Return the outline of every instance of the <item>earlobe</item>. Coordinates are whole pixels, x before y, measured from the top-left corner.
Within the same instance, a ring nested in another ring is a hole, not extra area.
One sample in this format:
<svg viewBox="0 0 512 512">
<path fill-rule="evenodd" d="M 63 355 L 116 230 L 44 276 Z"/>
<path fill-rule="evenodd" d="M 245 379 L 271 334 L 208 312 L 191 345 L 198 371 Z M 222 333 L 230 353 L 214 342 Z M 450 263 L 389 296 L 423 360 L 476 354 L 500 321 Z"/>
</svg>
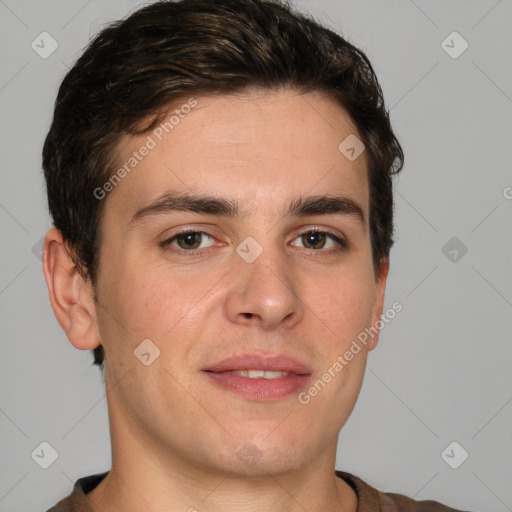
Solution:
<svg viewBox="0 0 512 512">
<path fill-rule="evenodd" d="M 372 350 L 377 346 L 380 334 L 380 329 L 382 325 L 381 319 L 383 312 L 384 300 L 387 278 L 389 270 L 389 258 L 385 257 L 382 261 L 381 270 L 376 282 L 376 295 L 372 318 L 371 326 L 379 330 L 370 340 L 368 344 L 368 351 Z"/>
<path fill-rule="evenodd" d="M 47 233 L 44 245 L 43 269 L 49 293 L 51 305 L 57 320 L 65 332 L 72 345 L 81 350 L 92 350 L 101 343 L 96 326 L 96 311 L 94 299 L 94 291 L 89 280 L 85 280 L 78 271 L 70 256 L 66 245 L 59 230 L 52 228 Z"/>
</svg>

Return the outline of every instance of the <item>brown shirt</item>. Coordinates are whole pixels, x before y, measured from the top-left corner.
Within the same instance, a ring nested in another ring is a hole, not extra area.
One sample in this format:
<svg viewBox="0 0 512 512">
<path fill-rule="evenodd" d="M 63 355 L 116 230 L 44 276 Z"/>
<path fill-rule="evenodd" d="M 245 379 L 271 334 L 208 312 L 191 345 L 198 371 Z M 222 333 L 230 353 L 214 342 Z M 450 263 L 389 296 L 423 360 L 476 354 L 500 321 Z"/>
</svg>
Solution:
<svg viewBox="0 0 512 512">
<path fill-rule="evenodd" d="M 354 489 L 358 497 L 358 505 L 357 512 L 464 512 L 446 506 L 436 501 L 416 501 L 405 496 L 393 493 L 384 493 L 372 487 L 359 478 L 348 473 L 337 470 L 334 472 Z M 77 480 L 70 495 L 59 502 L 46 512 L 92 512 L 84 495 L 94 489 L 108 473 L 108 471 L 103 473 L 81 478 Z"/>
</svg>

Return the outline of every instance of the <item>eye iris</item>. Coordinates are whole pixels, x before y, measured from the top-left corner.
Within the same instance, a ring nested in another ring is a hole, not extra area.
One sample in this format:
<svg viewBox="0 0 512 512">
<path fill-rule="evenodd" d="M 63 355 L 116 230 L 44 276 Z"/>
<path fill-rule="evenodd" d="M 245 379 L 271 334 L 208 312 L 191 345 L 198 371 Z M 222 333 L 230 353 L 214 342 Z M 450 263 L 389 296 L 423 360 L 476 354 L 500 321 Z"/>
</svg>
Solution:
<svg viewBox="0 0 512 512">
<path fill-rule="evenodd" d="M 175 239 L 178 245 L 182 249 L 189 250 L 198 248 L 201 242 L 202 234 L 201 232 L 186 232 L 176 235 Z M 304 233 L 302 236 L 302 241 L 305 247 L 310 248 L 320 249 L 325 245 L 326 239 L 325 233 L 313 231 L 313 232 Z"/>
<path fill-rule="evenodd" d="M 316 248 L 322 248 L 325 242 L 325 234 L 321 233 L 313 232 L 311 232 L 304 235 L 303 234 L 302 240 L 305 246 L 309 244 L 313 245 L 315 249 Z M 320 241 L 318 241 L 318 238 L 320 238 Z"/>
<path fill-rule="evenodd" d="M 178 235 L 176 239 L 179 246 L 183 249 L 192 249 L 196 248 L 200 245 L 200 241 L 201 233 L 184 233 L 179 235 Z M 183 242 L 184 240 L 186 244 L 192 244 L 193 246 L 189 245 L 183 246 L 181 242 Z"/>
</svg>

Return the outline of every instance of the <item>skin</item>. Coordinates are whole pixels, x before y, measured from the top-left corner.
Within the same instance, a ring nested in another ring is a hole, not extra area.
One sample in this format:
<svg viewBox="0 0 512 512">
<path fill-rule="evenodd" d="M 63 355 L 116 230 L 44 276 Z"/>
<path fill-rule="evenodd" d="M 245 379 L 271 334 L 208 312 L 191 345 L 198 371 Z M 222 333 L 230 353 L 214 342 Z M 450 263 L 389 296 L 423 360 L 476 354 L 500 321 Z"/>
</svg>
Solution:
<svg viewBox="0 0 512 512">
<path fill-rule="evenodd" d="M 360 332 L 380 320 L 389 265 L 387 258 L 377 278 L 372 263 L 369 229 L 369 194 L 365 152 L 352 163 L 338 149 L 339 143 L 356 130 L 342 107 L 317 91 L 301 95 L 286 87 L 276 92 L 253 90 L 242 95 L 197 97 L 198 105 L 107 195 L 102 230 L 96 303 L 93 287 L 77 273 L 58 231 L 52 228 L 46 236 L 44 270 L 54 313 L 71 343 L 80 350 L 90 350 L 102 343 L 106 352 L 105 374 L 113 456 L 110 475 L 86 497 L 94 511 L 110 512 L 211 510 L 324 511 L 356 511 L 358 500 L 352 488 L 334 474 L 338 433 L 351 413 L 360 391 L 369 350 L 376 348 L 378 334 L 306 406 L 298 402 L 296 394 L 272 401 L 253 401 L 213 385 L 200 370 L 228 356 L 246 351 L 292 356 L 311 365 L 315 382 L 350 346 Z M 236 198 L 247 214 L 239 219 L 185 212 L 169 213 L 150 218 L 129 230 L 129 222 L 134 212 L 170 189 Z M 335 194 L 350 197 L 363 208 L 366 224 L 347 214 L 285 217 L 280 212 L 297 195 Z M 171 251 L 181 247 L 176 240 L 165 248 L 159 245 L 184 227 L 207 231 L 213 238 L 201 238 L 200 256 L 192 258 Z M 314 226 L 347 240 L 348 249 L 336 253 L 337 244 L 328 238 L 313 249 L 301 235 Z M 134 349 L 146 338 L 160 348 L 160 356 L 147 367 L 134 356 Z M 147 135 L 124 138 L 117 150 L 117 161 L 121 166 L 146 140 Z M 264 250 L 252 264 L 243 260 L 234 249 L 250 235 Z M 253 466 L 236 455 L 246 443 L 253 443 L 261 457 Z"/>
</svg>

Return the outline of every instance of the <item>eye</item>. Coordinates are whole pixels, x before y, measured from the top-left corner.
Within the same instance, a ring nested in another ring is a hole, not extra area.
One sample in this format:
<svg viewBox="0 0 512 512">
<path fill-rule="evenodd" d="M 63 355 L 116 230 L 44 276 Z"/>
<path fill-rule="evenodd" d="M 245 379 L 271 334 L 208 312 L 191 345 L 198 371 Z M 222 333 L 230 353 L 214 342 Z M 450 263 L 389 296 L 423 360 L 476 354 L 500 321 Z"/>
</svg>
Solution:
<svg viewBox="0 0 512 512">
<path fill-rule="evenodd" d="M 214 238 L 207 233 L 202 231 L 184 230 L 178 233 L 177 233 L 170 238 L 160 243 L 162 247 L 166 248 L 169 246 L 175 247 L 175 249 L 170 249 L 182 254 L 188 252 L 200 252 L 196 249 L 204 249 L 214 244 L 204 245 L 203 242 L 208 238 L 212 243 Z"/>
<path fill-rule="evenodd" d="M 214 237 L 204 231 L 200 231 L 189 229 L 184 229 L 159 244 L 163 249 L 185 257 L 200 257 L 202 254 L 202 250 L 215 245 Z M 319 228 L 314 228 L 304 232 L 294 240 L 300 240 L 301 245 L 297 245 L 311 252 L 315 252 L 327 256 L 347 250 L 348 246 L 347 242 L 341 238 L 329 232 L 320 230 Z M 295 243 L 291 245 L 297 246 Z"/>
<path fill-rule="evenodd" d="M 344 240 L 329 232 L 315 228 L 301 234 L 296 240 L 300 240 L 303 248 L 316 251 L 324 249 L 332 249 L 323 252 L 332 252 L 343 251 L 347 249 L 347 244 Z M 330 241 L 330 247 L 326 247 L 326 243 L 328 246 Z"/>
</svg>

